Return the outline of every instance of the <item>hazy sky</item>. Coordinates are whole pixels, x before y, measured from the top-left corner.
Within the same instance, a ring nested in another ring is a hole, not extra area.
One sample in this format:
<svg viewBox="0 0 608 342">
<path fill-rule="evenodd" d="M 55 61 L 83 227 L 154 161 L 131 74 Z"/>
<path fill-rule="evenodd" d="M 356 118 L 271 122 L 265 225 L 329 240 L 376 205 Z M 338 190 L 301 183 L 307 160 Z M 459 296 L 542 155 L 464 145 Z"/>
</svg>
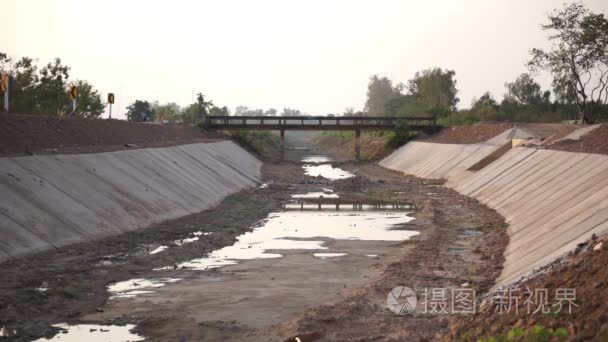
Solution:
<svg viewBox="0 0 608 342">
<path fill-rule="evenodd" d="M 194 93 L 201 91 L 218 105 L 225 105 L 232 109 L 239 104 L 254 108 L 297 108 L 309 114 L 341 113 L 349 105 L 361 110 L 365 101 L 368 78 L 373 74 L 387 76 L 396 82 L 406 82 L 416 71 L 436 66 L 455 70 L 462 108 L 469 106 L 472 98 L 489 89 L 500 100 L 504 92 L 504 82 L 513 80 L 524 71 L 530 48 L 547 46 L 546 35 L 539 28 L 548 13 L 563 3 L 555 0 L 504 0 L 328 1 L 251 1 L 187 1 L 183 0 L 163 1 L 108 0 L 100 1 L 66 0 L 0 0 L 0 49 L 13 57 L 35 57 L 41 65 L 58 56 L 71 68 L 71 78 L 90 81 L 105 97 L 107 92 L 115 92 L 117 100 L 113 112 L 123 117 L 126 105 L 137 99 L 177 103 L 183 106 L 191 103 Z M 608 5 L 605 0 L 583 0 L 592 10 L 605 12 Z M 541 84 L 548 87 L 550 79 L 545 75 L 540 75 Z"/>
</svg>

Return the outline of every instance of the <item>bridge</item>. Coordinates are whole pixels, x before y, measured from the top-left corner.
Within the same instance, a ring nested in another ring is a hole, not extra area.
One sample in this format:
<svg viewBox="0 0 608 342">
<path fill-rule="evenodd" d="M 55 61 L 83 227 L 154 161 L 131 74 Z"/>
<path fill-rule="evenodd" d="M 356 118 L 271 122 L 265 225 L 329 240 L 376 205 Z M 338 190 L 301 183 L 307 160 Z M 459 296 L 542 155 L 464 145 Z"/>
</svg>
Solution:
<svg viewBox="0 0 608 342">
<path fill-rule="evenodd" d="M 360 135 L 362 130 L 373 131 L 393 131 L 401 121 L 408 124 L 410 131 L 425 132 L 433 131 L 437 128 L 436 117 L 425 116 L 415 117 L 366 117 L 342 116 L 338 117 L 320 116 L 206 116 L 204 120 L 204 124 L 207 129 L 216 130 L 271 130 L 280 131 L 281 141 L 281 147 L 283 150 L 285 131 L 289 130 L 338 131 L 354 131 L 356 139 L 355 148 L 355 156 L 358 161 L 360 154 Z"/>
</svg>

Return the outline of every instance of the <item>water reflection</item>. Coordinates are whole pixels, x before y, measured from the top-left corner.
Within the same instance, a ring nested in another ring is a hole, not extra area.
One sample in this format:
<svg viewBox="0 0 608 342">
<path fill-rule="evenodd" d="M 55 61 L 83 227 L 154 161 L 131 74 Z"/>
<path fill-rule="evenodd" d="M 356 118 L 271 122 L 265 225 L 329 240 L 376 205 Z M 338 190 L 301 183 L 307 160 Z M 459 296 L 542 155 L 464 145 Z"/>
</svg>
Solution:
<svg viewBox="0 0 608 342">
<path fill-rule="evenodd" d="M 240 260 L 274 258 L 280 258 L 283 254 L 275 253 L 269 253 L 266 251 L 293 250 L 321 250 L 326 249 L 324 239 L 391 241 L 399 241 L 406 240 L 420 233 L 414 231 L 393 229 L 396 225 L 406 223 L 414 219 L 405 212 L 394 211 L 332 212 L 286 211 L 270 214 L 264 224 L 251 231 L 239 236 L 235 244 L 217 250 L 204 257 L 178 264 L 178 268 L 205 270 L 235 264 Z M 171 269 L 174 267 L 166 267 L 162 269 Z"/>
<path fill-rule="evenodd" d="M 153 289 L 162 287 L 168 284 L 180 281 L 183 278 L 153 278 L 149 279 L 137 278 L 115 283 L 108 285 L 108 291 L 112 294 L 111 298 L 130 298 L 143 294 L 154 293 Z"/>
<path fill-rule="evenodd" d="M 319 165 L 304 165 L 303 167 L 305 174 L 309 176 L 316 177 L 320 176 L 327 179 L 334 180 L 350 178 L 356 176 L 352 173 L 339 168 L 335 168 L 329 164 L 321 164 Z"/>
<path fill-rule="evenodd" d="M 143 341 L 145 338 L 130 331 L 136 326 L 128 324 L 124 326 L 108 325 L 84 324 L 74 325 L 62 324 L 58 324 L 53 326 L 63 330 L 50 338 L 40 338 L 35 342 L 48 341 L 79 342 L 85 341 L 98 342 L 106 342 L 110 341 L 114 342 L 131 341 Z"/>
</svg>

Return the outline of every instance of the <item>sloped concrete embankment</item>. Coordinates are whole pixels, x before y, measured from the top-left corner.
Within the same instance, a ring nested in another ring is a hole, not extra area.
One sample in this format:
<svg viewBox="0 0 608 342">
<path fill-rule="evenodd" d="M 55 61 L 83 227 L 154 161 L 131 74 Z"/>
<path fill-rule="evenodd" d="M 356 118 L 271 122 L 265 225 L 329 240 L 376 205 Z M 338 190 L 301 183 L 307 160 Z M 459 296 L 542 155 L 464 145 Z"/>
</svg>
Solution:
<svg viewBox="0 0 608 342">
<path fill-rule="evenodd" d="M 92 154 L 31 156 L 0 159 L 0 261 L 34 251 L 39 251 L 116 234 L 148 226 L 152 224 L 198 212 L 216 205 L 227 196 L 259 182 L 261 162 L 231 141 L 193 144 L 164 148 L 153 148 Z"/>
<path fill-rule="evenodd" d="M 474 145 L 455 145 L 412 142 L 381 162 L 382 166 L 419 177 L 439 179 L 446 178 L 448 186 L 463 194 L 477 199 L 502 214 L 509 224 L 510 241 L 505 254 L 505 265 L 497 285 L 504 285 L 530 273 L 536 268 L 547 264 L 572 250 L 595 234 L 599 235 L 608 232 L 608 156 L 592 154 L 556 151 L 522 147 L 514 148 L 478 172 L 465 171 L 474 161 L 483 159 L 491 149 Z"/>
</svg>

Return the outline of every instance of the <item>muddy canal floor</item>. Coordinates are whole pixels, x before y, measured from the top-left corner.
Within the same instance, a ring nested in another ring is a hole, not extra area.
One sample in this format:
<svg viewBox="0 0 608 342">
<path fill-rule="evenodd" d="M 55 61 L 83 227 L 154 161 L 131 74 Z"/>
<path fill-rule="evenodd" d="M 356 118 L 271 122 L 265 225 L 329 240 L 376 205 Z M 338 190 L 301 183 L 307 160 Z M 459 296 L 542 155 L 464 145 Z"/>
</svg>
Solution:
<svg viewBox="0 0 608 342">
<path fill-rule="evenodd" d="M 17 333 L 7 340 L 28 341 L 44 335 L 51 336 L 56 332 L 51 324 L 62 323 L 135 324 L 137 333 L 152 341 L 241 340 L 278 341 L 298 337 L 303 341 L 314 339 L 333 340 L 429 340 L 446 333 L 448 316 L 424 317 L 397 316 L 386 308 L 386 295 L 394 287 L 400 285 L 444 288 L 466 284 L 478 291 L 487 290 L 500 272 L 507 239 L 504 222 L 498 214 L 477 202 L 442 187 L 440 183 L 403 176 L 373 164 L 341 164 L 342 168 L 356 174 L 354 178 L 332 181 L 322 178 L 305 176 L 299 163 L 268 163 L 262 168 L 266 187 L 239 192 L 227 198 L 216 208 L 142 230 L 94 242 L 79 244 L 3 263 L 0 287 L 0 325 Z M 414 239 L 402 242 L 326 241 L 332 250 L 347 251 L 348 257 L 330 261 L 295 252 L 284 252 L 284 258 L 255 260 L 206 271 L 172 270 L 157 271 L 153 269 L 178 264 L 234 243 L 236 238 L 272 212 L 276 212 L 292 194 L 318 191 L 323 188 L 332 189 L 344 199 L 382 200 L 394 203 L 411 203 L 415 205 L 414 220 L 399 228 L 421 232 Z M 107 284 L 137 278 L 175 277 L 183 280 L 160 289 L 155 294 L 128 299 L 109 299 Z M 180 246 L 174 246 L 176 240 L 192 237 L 196 233 L 213 233 L 202 238 Z M 149 254 L 160 246 L 171 246 L 161 253 Z M 365 254 L 378 256 L 365 258 Z"/>
</svg>

